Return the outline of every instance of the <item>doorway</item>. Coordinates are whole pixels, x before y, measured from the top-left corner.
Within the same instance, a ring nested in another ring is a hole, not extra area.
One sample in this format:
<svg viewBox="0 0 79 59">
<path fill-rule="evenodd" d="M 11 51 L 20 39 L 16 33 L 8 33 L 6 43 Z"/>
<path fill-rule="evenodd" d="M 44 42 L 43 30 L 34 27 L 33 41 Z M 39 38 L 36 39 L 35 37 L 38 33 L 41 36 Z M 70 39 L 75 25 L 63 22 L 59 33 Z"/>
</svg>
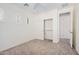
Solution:
<svg viewBox="0 0 79 59">
<path fill-rule="evenodd" d="M 65 13 L 60 13 L 59 16 L 59 36 L 60 40 L 64 40 L 68 42 L 66 43 L 70 43 L 68 44 L 72 47 L 70 48 L 73 48 L 73 21 L 71 12 L 67 12 Z"/>
<path fill-rule="evenodd" d="M 45 19 L 44 22 L 44 39 L 51 40 L 53 39 L 53 19 L 51 18 L 49 19 Z"/>
</svg>

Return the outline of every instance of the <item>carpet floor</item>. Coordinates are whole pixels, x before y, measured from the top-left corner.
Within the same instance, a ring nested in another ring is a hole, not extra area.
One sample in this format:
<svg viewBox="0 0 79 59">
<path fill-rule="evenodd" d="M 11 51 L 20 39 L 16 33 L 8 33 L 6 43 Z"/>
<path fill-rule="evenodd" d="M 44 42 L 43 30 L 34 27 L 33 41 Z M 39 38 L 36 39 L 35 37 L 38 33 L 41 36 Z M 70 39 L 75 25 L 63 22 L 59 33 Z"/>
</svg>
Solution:
<svg viewBox="0 0 79 59">
<path fill-rule="evenodd" d="M 35 39 L 30 41 L 15 47 L 9 49 L 4 51 L 0 52 L 1 55 L 77 55 L 77 51 L 76 53 L 75 49 L 71 49 L 70 47 L 70 43 L 69 45 L 68 40 L 60 40 L 60 42 L 58 43 L 53 43 L 52 41 L 48 40 L 43 40 Z"/>
</svg>

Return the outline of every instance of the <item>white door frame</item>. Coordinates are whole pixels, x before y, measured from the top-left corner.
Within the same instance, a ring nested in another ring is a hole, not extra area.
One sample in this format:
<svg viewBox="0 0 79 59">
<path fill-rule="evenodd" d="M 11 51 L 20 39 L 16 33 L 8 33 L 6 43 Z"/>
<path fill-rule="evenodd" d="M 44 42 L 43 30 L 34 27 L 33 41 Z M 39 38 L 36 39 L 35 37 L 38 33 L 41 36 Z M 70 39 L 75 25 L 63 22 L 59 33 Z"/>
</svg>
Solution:
<svg viewBox="0 0 79 59">
<path fill-rule="evenodd" d="M 73 7 L 69 7 L 67 8 L 63 8 L 59 10 L 58 11 L 58 21 L 60 18 L 59 19 L 60 15 L 60 14 L 64 13 L 68 13 L 69 11 L 70 15 L 72 22 L 71 28 L 72 28 L 71 32 L 72 32 L 71 38 L 70 41 L 71 48 L 73 48 L 73 11 Z"/>
<path fill-rule="evenodd" d="M 44 19 L 44 41 L 46 38 L 45 34 L 46 36 L 46 31 L 51 31 L 52 33 L 53 29 L 52 31 L 53 28 L 50 30 L 45 29 L 46 25 L 45 24 L 46 21 L 53 21 L 53 18 L 47 18 L 49 19 Z M 53 38 L 49 39 L 52 40 L 52 39 Z"/>
</svg>

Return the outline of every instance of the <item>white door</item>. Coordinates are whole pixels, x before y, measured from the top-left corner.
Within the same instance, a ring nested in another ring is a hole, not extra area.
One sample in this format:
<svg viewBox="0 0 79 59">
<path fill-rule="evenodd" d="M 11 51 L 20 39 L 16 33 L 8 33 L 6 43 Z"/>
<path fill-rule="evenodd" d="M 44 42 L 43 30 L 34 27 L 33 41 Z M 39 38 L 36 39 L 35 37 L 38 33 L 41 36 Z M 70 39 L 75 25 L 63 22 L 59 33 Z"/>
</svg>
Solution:
<svg viewBox="0 0 79 59">
<path fill-rule="evenodd" d="M 45 19 L 44 22 L 44 39 L 48 39 L 52 40 L 53 36 L 52 32 L 53 34 L 53 19 Z"/>
<path fill-rule="evenodd" d="M 69 39 L 69 42 L 72 49 L 73 41 L 73 22 L 72 13 L 71 12 L 67 12 L 65 13 L 61 13 L 59 17 L 59 28 L 60 40 L 61 38 L 64 39 Z"/>
</svg>

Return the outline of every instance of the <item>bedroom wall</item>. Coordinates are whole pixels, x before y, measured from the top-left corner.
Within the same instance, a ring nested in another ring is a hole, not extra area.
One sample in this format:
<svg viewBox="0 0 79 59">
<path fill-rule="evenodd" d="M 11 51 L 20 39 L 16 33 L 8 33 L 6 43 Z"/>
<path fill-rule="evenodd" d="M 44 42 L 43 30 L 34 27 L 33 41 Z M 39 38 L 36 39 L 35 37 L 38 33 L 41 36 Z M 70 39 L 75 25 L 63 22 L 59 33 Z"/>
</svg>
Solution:
<svg viewBox="0 0 79 59">
<path fill-rule="evenodd" d="M 40 34 L 41 32 L 40 36 L 42 34 L 43 39 L 44 37 L 44 21 L 45 19 L 49 19 L 52 18 L 53 20 L 53 34 L 52 32 L 53 36 L 52 34 L 53 38 L 52 38 L 54 43 L 57 43 L 59 40 L 59 35 L 58 37 L 59 33 L 58 29 L 59 30 L 58 28 L 60 27 L 58 27 L 59 23 L 57 16 L 58 16 L 57 11 L 57 9 L 54 9 L 49 11 L 41 13 L 37 16 L 37 18 L 40 24 L 37 25 L 41 28 L 40 29 Z M 41 26 L 42 27 L 40 27 L 40 26 Z"/>
<path fill-rule="evenodd" d="M 79 54 L 79 4 L 74 4 L 74 10 L 75 8 L 74 13 L 75 19 L 73 20 L 77 21 L 75 23 L 76 33 L 75 31 L 76 37 L 76 49 Z"/>
<path fill-rule="evenodd" d="M 41 27 L 36 25 L 39 24 L 36 20 L 35 16 L 37 15 L 33 15 L 29 10 L 30 9 L 27 10 L 26 8 L 26 10 L 19 7 L 15 5 L 9 4 L 0 4 L 0 51 L 10 48 L 23 43 L 33 39 L 42 39 L 42 38 L 40 34 L 42 33 L 39 33 L 40 29 L 39 28 Z M 29 19 L 29 24 L 25 23 L 25 21 L 22 23 L 22 20 L 25 20 L 26 19 L 27 16 Z M 20 22 L 17 22 L 17 17 L 20 16 L 21 16 L 21 21 Z M 3 12 L 1 15 L 2 10 Z"/>
</svg>

